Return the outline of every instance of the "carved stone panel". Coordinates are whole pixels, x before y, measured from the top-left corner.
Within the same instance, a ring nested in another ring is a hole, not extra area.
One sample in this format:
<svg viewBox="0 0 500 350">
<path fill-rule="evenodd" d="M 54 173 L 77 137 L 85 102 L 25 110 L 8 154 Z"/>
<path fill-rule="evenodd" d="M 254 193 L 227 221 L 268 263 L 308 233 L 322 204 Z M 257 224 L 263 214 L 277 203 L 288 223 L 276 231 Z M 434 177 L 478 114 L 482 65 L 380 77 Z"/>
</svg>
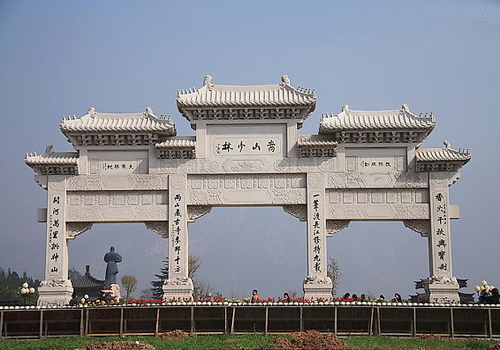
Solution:
<svg viewBox="0 0 500 350">
<path fill-rule="evenodd" d="M 431 225 L 429 220 L 403 220 L 403 222 L 404 226 L 418 233 L 420 233 L 422 237 L 429 237 L 429 236 L 431 229 Z"/>
<path fill-rule="evenodd" d="M 307 205 L 283 205 L 283 210 L 288 213 L 297 218 L 301 221 L 307 221 Z"/>
<path fill-rule="evenodd" d="M 159 234 L 164 238 L 168 238 L 168 221 L 153 221 L 151 222 L 145 222 L 146 228 L 153 231 L 154 232 Z"/>
</svg>

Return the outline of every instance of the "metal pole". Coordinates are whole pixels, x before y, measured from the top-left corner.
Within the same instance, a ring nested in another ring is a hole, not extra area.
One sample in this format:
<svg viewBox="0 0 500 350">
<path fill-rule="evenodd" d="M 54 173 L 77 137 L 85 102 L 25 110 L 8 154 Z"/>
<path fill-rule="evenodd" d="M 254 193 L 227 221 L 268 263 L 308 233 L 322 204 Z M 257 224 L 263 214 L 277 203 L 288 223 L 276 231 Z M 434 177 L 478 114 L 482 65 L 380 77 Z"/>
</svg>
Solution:
<svg viewBox="0 0 500 350">
<path fill-rule="evenodd" d="M 194 306 L 192 306 L 191 309 L 191 333 L 193 333 L 195 329 L 194 324 Z"/>
<path fill-rule="evenodd" d="M 124 313 L 124 309 L 122 306 L 120 309 L 120 325 L 119 336 L 122 337 L 123 337 L 123 323 L 124 319 L 123 315 Z"/>
<path fill-rule="evenodd" d="M 300 314 L 299 315 L 300 319 L 299 326 L 300 332 L 303 332 L 304 327 L 303 326 L 303 308 L 301 305 L 299 309 L 300 310 Z"/>
<path fill-rule="evenodd" d="M 378 336 L 381 332 L 381 328 L 380 315 L 380 307 L 378 307 L 376 308 L 377 312 L 377 334 Z"/>
<path fill-rule="evenodd" d="M 268 331 L 268 306 L 266 306 L 265 309 L 265 330 L 264 334 L 267 335 Z"/>
<path fill-rule="evenodd" d="M 39 338 L 42 338 L 43 334 L 43 310 L 40 310 L 40 317 L 39 334 Z"/>
<path fill-rule="evenodd" d="M 227 334 L 229 329 L 228 324 L 227 312 L 227 308 L 226 306 L 222 307 L 224 308 L 224 333 Z"/>
<path fill-rule="evenodd" d="M 492 321 L 491 310 L 489 307 L 488 312 L 488 324 L 489 338 L 493 338 L 492 329 Z"/>
<path fill-rule="evenodd" d="M 451 337 L 454 337 L 454 317 L 453 308 L 450 307 L 450 325 L 449 330 L 450 328 Z"/>
<path fill-rule="evenodd" d="M 417 332 L 416 328 L 417 326 L 416 312 L 416 308 L 414 306 L 413 309 L 413 313 L 412 332 L 412 336 L 415 337 Z"/>
<path fill-rule="evenodd" d="M 156 315 L 155 332 L 155 336 L 157 336 L 159 332 L 159 321 L 160 309 L 161 308 L 157 307 L 156 311 Z"/>
<path fill-rule="evenodd" d="M 233 306 L 232 309 L 232 316 L 231 325 L 231 329 L 230 333 L 234 333 L 234 327 L 235 319 L 236 307 Z"/>
<path fill-rule="evenodd" d="M 2 311 L 0 311 L 0 339 L 4 338 L 3 337 L 2 335 L 3 333 L 3 326 L 4 312 Z"/>
<path fill-rule="evenodd" d="M 84 317 L 84 309 L 82 308 L 80 312 L 80 336 L 83 337 L 84 335 L 85 330 Z"/>
<path fill-rule="evenodd" d="M 373 327 L 374 321 L 373 323 L 374 313 L 374 308 L 372 305 L 371 310 L 370 320 L 369 327 L 369 332 L 368 332 L 371 337 L 373 334 Z"/>
<path fill-rule="evenodd" d="M 336 335 L 338 331 L 338 309 L 337 305 L 334 309 L 334 334 Z"/>
<path fill-rule="evenodd" d="M 85 314 L 86 313 L 85 331 L 85 332 L 84 336 L 88 336 L 89 332 L 89 310 L 87 307 Z"/>
</svg>

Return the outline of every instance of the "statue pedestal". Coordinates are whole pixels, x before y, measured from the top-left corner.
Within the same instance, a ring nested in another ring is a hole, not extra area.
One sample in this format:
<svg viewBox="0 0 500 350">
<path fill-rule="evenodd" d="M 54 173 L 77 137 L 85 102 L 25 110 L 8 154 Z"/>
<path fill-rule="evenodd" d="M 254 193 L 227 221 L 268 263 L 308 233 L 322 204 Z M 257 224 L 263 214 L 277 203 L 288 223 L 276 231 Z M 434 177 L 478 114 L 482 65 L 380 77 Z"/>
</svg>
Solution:
<svg viewBox="0 0 500 350">
<path fill-rule="evenodd" d="M 164 284 L 162 289 L 163 289 L 163 301 L 169 301 L 173 299 L 184 301 L 184 299 L 191 299 L 192 301 L 194 288 L 191 278 L 186 278 L 178 277 L 174 279 L 167 279 Z"/>
<path fill-rule="evenodd" d="M 429 302 L 438 303 L 460 303 L 460 298 L 458 293 L 459 287 L 458 281 L 454 277 L 450 278 L 441 278 L 433 277 L 426 280 L 425 286 L 425 290 L 428 297 Z"/>
<path fill-rule="evenodd" d="M 319 298 L 323 298 L 330 299 L 332 296 L 332 289 L 333 285 L 331 280 L 329 277 L 323 278 L 315 276 L 308 276 L 304 281 L 303 287 L 304 293 L 304 299 L 315 300 Z"/>
<path fill-rule="evenodd" d="M 38 289 L 39 297 L 37 303 L 38 306 L 55 306 L 59 307 L 61 306 L 68 305 L 72 297 L 73 292 L 73 288 L 70 280 L 54 279 L 55 280 L 42 281 Z"/>
</svg>

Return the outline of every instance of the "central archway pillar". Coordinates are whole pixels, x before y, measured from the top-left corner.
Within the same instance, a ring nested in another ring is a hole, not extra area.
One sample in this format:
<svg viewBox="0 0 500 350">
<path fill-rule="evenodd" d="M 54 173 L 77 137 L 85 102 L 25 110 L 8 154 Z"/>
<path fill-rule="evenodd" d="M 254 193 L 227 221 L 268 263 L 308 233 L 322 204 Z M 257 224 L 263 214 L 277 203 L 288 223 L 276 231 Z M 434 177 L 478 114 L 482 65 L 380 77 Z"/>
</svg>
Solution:
<svg viewBox="0 0 500 350">
<path fill-rule="evenodd" d="M 169 230 L 168 247 L 168 277 L 163 286 L 163 299 L 167 301 L 175 299 L 192 299 L 194 290 L 193 283 L 188 274 L 188 258 L 189 254 L 188 249 L 189 245 L 188 238 L 188 227 L 187 194 L 187 175 L 169 175 L 168 230 Z"/>
<path fill-rule="evenodd" d="M 323 173 L 309 173 L 307 176 L 307 275 L 303 282 L 304 298 L 307 299 L 328 298 L 332 297 L 332 281 L 327 275 L 326 221 L 325 212 L 325 181 Z"/>
</svg>

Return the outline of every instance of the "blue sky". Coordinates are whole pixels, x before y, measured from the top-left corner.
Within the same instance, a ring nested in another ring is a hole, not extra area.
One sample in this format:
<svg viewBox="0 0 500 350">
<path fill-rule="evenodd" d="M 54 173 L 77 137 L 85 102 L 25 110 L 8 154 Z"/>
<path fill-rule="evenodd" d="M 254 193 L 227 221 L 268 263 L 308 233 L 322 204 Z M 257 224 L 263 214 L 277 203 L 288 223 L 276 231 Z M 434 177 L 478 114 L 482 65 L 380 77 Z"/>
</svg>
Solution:
<svg viewBox="0 0 500 350">
<path fill-rule="evenodd" d="M 462 179 L 451 188 L 452 203 L 461 205 L 461 219 L 452 223 L 454 276 L 469 279 L 471 287 L 483 279 L 500 286 L 497 225 L 500 165 L 496 143 L 500 131 L 497 106 L 500 95 L 500 3 L 496 1 L 279 1 L 24 1 L 0 0 L 0 153 L 0 266 L 43 278 L 45 226 L 36 222 L 36 208 L 45 207 L 46 193 L 33 182 L 33 171 L 23 163 L 26 151 L 42 153 L 50 142 L 58 152 L 72 149 L 58 129 L 62 115 L 83 115 L 90 106 L 105 112 L 140 112 L 150 105 L 157 114 L 171 114 L 179 135 L 194 135 L 188 123 L 178 112 L 175 103 L 177 89 L 201 86 L 203 75 L 212 74 L 214 84 L 243 85 L 277 83 L 283 74 L 291 75 L 292 85 L 317 89 L 318 106 L 300 130 L 301 134 L 317 134 L 321 113 L 339 112 L 343 103 L 360 110 L 396 109 L 406 102 L 414 113 L 433 112 L 438 125 L 422 147 L 441 147 L 443 139 L 449 140 L 454 148 L 470 148 L 474 159 L 462 169 Z M 305 225 L 279 208 L 217 208 L 191 225 L 191 251 L 204 261 L 199 277 L 227 295 L 246 296 L 257 287 L 263 296 L 278 296 L 286 290 L 300 291 L 305 272 Z M 398 222 L 357 223 L 328 239 L 329 256 L 337 258 L 342 272 L 340 292 L 407 295 L 414 292 L 412 281 L 428 276 L 427 241 Z M 88 263 L 97 277 L 103 277 L 105 266 L 102 257 L 112 243 L 124 257 L 119 273 L 137 275 L 141 289 L 147 287 L 166 254 L 166 242 L 142 225 L 97 225 L 71 242 L 71 265 L 82 271 Z"/>
</svg>

